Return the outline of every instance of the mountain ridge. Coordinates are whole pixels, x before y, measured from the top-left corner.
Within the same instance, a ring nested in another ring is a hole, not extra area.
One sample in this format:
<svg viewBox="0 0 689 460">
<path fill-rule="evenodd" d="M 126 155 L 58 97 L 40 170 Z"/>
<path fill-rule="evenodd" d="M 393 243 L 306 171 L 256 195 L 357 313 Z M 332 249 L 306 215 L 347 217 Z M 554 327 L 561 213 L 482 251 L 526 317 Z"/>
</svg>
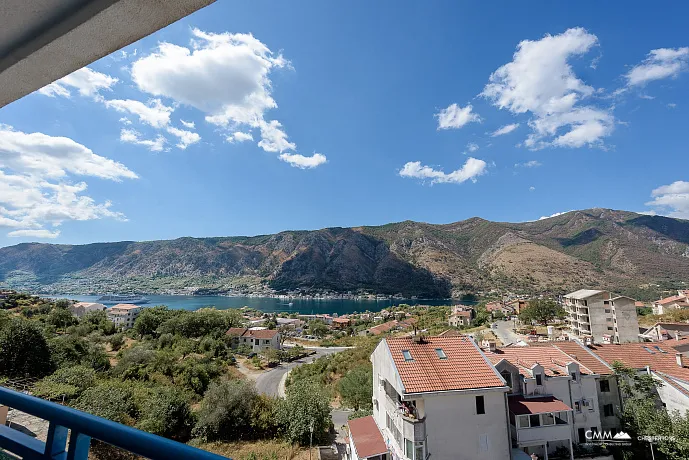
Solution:
<svg viewBox="0 0 689 460">
<path fill-rule="evenodd" d="M 559 293 L 582 286 L 615 289 L 619 292 L 634 293 L 648 288 L 643 286 L 668 287 L 683 280 L 689 272 L 689 221 L 599 208 L 571 212 L 541 220 L 521 223 L 493 222 L 477 217 L 445 224 L 432 224 L 407 220 L 378 226 L 334 227 L 315 230 L 285 231 L 268 235 L 199 238 L 183 237 L 172 240 L 130 241 L 68 245 L 41 243 L 24 243 L 0 249 L 0 283 L 20 289 L 68 294 L 125 291 L 151 293 L 177 291 L 190 287 L 223 291 L 251 292 L 300 290 L 310 292 L 366 292 L 424 297 L 447 297 L 496 288 L 529 293 Z"/>
</svg>

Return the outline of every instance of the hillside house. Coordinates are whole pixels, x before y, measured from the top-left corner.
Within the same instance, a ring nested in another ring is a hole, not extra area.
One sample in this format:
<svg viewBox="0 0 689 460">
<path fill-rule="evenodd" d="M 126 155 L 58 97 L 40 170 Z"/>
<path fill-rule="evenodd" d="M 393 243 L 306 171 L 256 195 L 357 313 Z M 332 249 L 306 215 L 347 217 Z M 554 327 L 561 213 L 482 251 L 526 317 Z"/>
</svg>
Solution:
<svg viewBox="0 0 689 460">
<path fill-rule="evenodd" d="M 281 337 L 279 331 L 262 328 L 230 328 L 226 334 L 232 338 L 232 346 L 236 348 L 242 345 L 250 347 L 253 352 L 259 353 L 271 348 L 276 349 L 280 349 L 281 345 L 280 341 Z"/>
<path fill-rule="evenodd" d="M 390 460 L 390 455 L 387 446 L 372 416 L 368 416 L 347 421 L 349 434 L 347 438 L 347 460 Z"/>
<path fill-rule="evenodd" d="M 689 308 L 689 298 L 683 293 L 686 291 L 678 291 L 680 292 L 676 295 L 664 298 L 653 302 L 652 305 L 653 314 L 658 315 L 662 315 L 667 313 L 670 311 L 680 309 L 685 309 Z"/>
<path fill-rule="evenodd" d="M 640 334 L 641 341 L 650 342 L 658 342 L 673 339 L 677 339 L 680 337 L 689 337 L 689 323 L 668 323 L 657 323 Z"/>
<path fill-rule="evenodd" d="M 337 317 L 332 319 L 332 328 L 338 330 L 343 330 L 348 328 L 351 324 L 351 320 L 347 317 Z"/>
<path fill-rule="evenodd" d="M 500 301 L 488 302 L 485 307 L 487 311 L 493 314 L 499 312 L 505 316 L 513 315 L 514 311 L 513 308 L 507 305 Z"/>
<path fill-rule="evenodd" d="M 132 304 L 117 304 L 106 311 L 108 319 L 114 323 L 117 327 L 125 330 L 133 327 L 136 319 L 144 307 Z"/>
<path fill-rule="evenodd" d="M 466 311 L 458 311 L 450 316 L 448 322 L 450 326 L 457 327 L 467 327 L 471 325 L 471 323 L 475 317 L 475 313 L 473 309 Z"/>
<path fill-rule="evenodd" d="M 80 318 L 88 313 L 96 311 L 106 311 L 107 307 L 103 304 L 99 303 L 85 302 L 79 302 L 74 304 L 69 307 L 69 311 L 76 317 Z"/>
</svg>

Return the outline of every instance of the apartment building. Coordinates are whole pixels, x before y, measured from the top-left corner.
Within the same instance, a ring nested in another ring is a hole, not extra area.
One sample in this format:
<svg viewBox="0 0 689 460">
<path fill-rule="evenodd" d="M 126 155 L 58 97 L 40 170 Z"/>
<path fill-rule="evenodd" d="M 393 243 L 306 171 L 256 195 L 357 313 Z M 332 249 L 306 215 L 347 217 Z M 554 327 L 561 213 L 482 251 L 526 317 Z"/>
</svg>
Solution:
<svg viewBox="0 0 689 460">
<path fill-rule="evenodd" d="M 282 335 L 276 330 L 272 330 L 265 328 L 255 327 L 257 328 L 231 328 L 225 333 L 233 339 L 232 345 L 236 347 L 243 345 L 250 347 L 252 351 L 258 353 L 272 348 L 277 349 L 281 348 L 280 340 Z"/>
<path fill-rule="evenodd" d="M 458 311 L 453 314 L 449 317 L 448 323 L 450 326 L 457 327 L 465 326 L 466 327 L 470 326 L 474 318 L 474 311 L 475 310 L 471 309 L 467 311 Z"/>
<path fill-rule="evenodd" d="M 467 337 L 415 337 L 385 338 L 380 342 L 370 358 L 373 364 L 373 420 L 392 457 L 413 460 L 425 460 L 430 456 L 437 459 L 510 459 L 511 446 L 506 413 L 506 393 L 508 389 L 504 380 L 473 341 Z M 350 431 L 351 443 L 358 444 L 357 436 Z"/>
<path fill-rule="evenodd" d="M 103 304 L 99 303 L 85 302 L 79 302 L 69 307 L 70 312 L 75 316 L 80 318 L 88 313 L 96 311 L 106 311 L 107 307 Z"/>
<path fill-rule="evenodd" d="M 513 444 L 529 455 L 534 454 L 543 459 L 565 449 L 573 459 L 573 444 L 586 442 L 586 431 L 601 432 L 599 402 L 597 396 L 597 374 L 586 366 L 572 358 L 561 350 L 553 346 L 536 346 L 532 347 L 510 347 L 497 350 L 486 355 L 509 386 L 508 404 L 510 428 Z"/>
<path fill-rule="evenodd" d="M 571 293 L 563 297 L 563 305 L 568 316 L 567 320 L 572 335 L 588 343 L 617 343 L 638 342 L 639 329 L 635 304 L 635 300 L 625 296 L 614 296 L 608 291 L 583 289 Z"/>
<path fill-rule="evenodd" d="M 107 318 L 111 321 L 118 327 L 126 330 L 132 328 L 136 319 L 144 307 L 131 304 L 116 304 L 107 311 Z"/>
</svg>

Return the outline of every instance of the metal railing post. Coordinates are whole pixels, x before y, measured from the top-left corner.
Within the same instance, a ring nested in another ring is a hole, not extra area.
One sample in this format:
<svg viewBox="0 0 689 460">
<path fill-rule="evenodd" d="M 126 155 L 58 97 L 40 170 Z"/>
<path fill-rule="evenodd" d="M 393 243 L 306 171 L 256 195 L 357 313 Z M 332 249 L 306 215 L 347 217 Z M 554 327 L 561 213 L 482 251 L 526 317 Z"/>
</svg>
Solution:
<svg viewBox="0 0 689 460">
<path fill-rule="evenodd" d="M 58 425 L 53 422 L 50 422 L 45 449 L 45 455 L 48 459 L 55 460 L 64 460 L 67 451 L 66 450 L 68 435 L 68 428 L 63 426 Z"/>
<path fill-rule="evenodd" d="M 72 431 L 70 437 L 69 444 L 69 448 L 67 456 L 67 460 L 87 460 L 90 447 L 91 438 L 88 436 L 78 432 Z"/>
</svg>

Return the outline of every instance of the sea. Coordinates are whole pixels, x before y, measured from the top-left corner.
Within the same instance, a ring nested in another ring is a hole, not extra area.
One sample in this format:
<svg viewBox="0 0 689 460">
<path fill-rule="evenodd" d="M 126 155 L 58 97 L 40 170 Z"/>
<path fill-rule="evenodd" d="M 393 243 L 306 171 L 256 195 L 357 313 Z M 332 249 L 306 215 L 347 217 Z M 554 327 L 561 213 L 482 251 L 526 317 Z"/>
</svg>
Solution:
<svg viewBox="0 0 689 460">
<path fill-rule="evenodd" d="M 191 296 L 175 295 L 145 295 L 149 302 L 142 306 L 150 306 L 165 305 L 171 309 L 195 310 L 206 307 L 214 307 L 218 309 L 224 309 L 248 307 L 268 313 L 277 312 L 282 312 L 302 314 L 331 314 L 335 313 L 339 315 L 368 311 L 375 312 L 398 304 L 421 305 L 452 305 L 458 303 L 471 305 L 476 303 L 474 299 L 461 301 L 454 299 L 395 299 L 373 300 L 335 299 L 294 299 L 290 300 L 268 297 Z M 100 296 L 94 295 L 50 295 L 51 298 L 65 298 L 85 302 L 97 302 Z"/>
</svg>

